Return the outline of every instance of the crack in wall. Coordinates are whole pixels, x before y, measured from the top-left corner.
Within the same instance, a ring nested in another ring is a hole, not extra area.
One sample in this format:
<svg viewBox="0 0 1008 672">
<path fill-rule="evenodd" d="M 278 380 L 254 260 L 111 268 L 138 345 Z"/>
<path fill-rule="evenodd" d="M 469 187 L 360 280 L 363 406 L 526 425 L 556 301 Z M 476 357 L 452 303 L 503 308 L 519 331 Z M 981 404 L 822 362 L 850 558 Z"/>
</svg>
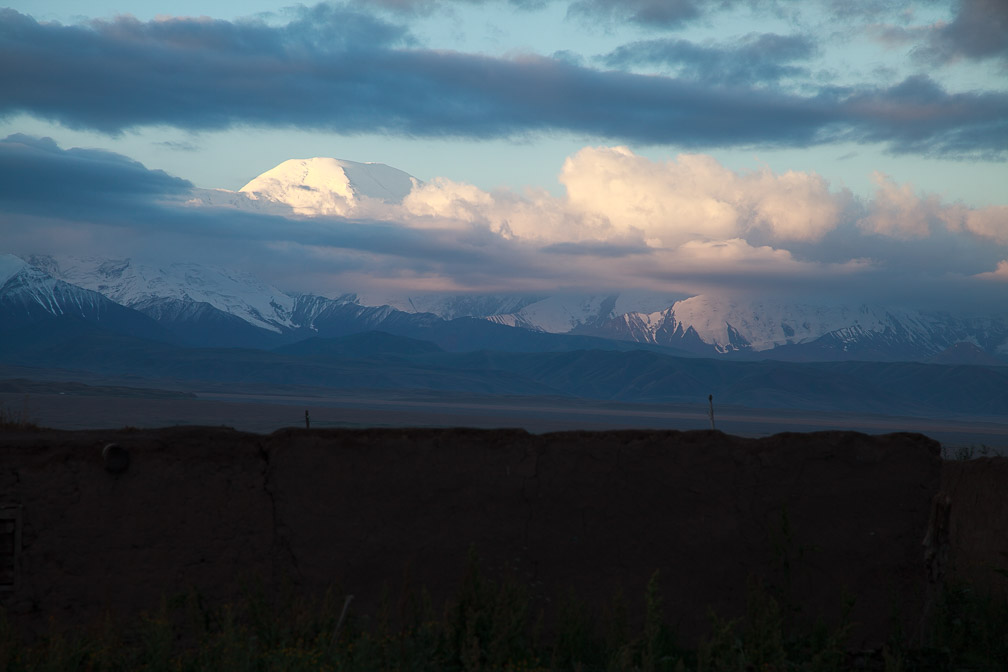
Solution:
<svg viewBox="0 0 1008 672">
<path fill-rule="evenodd" d="M 270 502 L 272 537 L 270 547 L 271 571 L 274 582 L 279 578 L 283 578 L 277 560 L 279 553 L 285 552 L 289 559 L 298 583 L 303 583 L 304 577 L 301 571 L 297 557 L 286 534 L 282 530 L 282 525 L 278 517 L 276 497 L 271 485 L 270 476 L 273 468 L 268 449 L 261 443 L 257 443 L 258 455 L 263 462 L 262 477 L 262 490 Z"/>
</svg>

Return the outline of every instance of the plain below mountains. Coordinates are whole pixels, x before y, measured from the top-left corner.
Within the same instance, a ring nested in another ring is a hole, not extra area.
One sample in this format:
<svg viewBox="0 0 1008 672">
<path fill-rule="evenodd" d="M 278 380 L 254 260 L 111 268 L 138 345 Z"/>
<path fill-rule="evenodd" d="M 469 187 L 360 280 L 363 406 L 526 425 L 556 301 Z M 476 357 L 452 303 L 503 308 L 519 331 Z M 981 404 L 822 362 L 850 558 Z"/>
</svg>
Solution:
<svg viewBox="0 0 1008 672">
<path fill-rule="evenodd" d="M 117 333 L 76 317 L 65 317 L 3 332 L 0 364 L 93 373 L 145 381 L 148 386 L 185 381 L 193 389 L 223 384 L 314 387 L 333 390 L 414 391 L 457 394 L 541 396 L 648 403 L 695 403 L 714 393 L 718 403 L 752 407 L 938 417 L 1008 417 L 1008 367 L 914 363 L 842 362 L 796 363 L 772 361 L 747 362 L 676 356 L 653 350 L 578 349 L 531 352 L 488 350 L 450 352 L 429 341 L 374 331 L 329 338 L 315 337 L 269 350 L 246 348 L 194 348 Z"/>
</svg>

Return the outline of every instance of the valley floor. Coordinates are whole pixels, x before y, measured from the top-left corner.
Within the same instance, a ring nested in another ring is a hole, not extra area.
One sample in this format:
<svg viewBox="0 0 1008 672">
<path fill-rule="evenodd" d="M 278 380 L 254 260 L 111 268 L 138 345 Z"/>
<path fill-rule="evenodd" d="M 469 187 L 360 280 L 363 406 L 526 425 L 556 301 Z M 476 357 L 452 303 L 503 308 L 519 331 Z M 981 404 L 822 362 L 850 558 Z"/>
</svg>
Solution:
<svg viewBox="0 0 1008 672">
<path fill-rule="evenodd" d="M 256 386 L 204 390 L 194 389 L 194 395 L 170 398 L 171 391 L 138 387 L 107 392 L 99 387 L 63 390 L 60 382 L 33 381 L 32 387 L 16 390 L 10 385 L 0 387 L 0 407 L 9 414 L 20 415 L 41 426 L 59 429 L 94 429 L 130 426 L 147 428 L 180 425 L 228 426 L 244 431 L 268 433 L 282 427 L 303 427 L 305 410 L 309 411 L 312 428 L 345 427 L 431 427 L 522 428 L 533 433 L 572 430 L 652 429 L 694 430 L 711 427 L 705 398 L 694 405 L 674 404 L 665 405 L 633 404 L 564 398 L 480 396 L 427 392 L 348 392 L 309 388 L 266 390 Z M 991 452 L 1008 456 L 1008 418 L 925 418 L 717 406 L 715 400 L 715 428 L 731 434 L 756 437 L 783 432 L 805 432 L 836 429 L 853 430 L 867 433 L 918 432 L 934 438 L 952 451 L 955 447 L 987 446 Z"/>
</svg>

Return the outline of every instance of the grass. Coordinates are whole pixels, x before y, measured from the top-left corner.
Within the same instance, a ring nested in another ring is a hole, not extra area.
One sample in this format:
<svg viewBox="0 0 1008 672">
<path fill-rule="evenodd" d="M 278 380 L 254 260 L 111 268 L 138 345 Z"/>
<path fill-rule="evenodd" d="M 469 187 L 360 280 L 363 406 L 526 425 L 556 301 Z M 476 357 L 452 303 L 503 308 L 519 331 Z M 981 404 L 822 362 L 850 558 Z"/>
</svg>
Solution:
<svg viewBox="0 0 1008 672">
<path fill-rule="evenodd" d="M 948 445 L 942 444 L 942 459 L 949 461 L 967 461 L 979 457 L 985 457 L 997 455 L 997 452 L 991 447 L 985 444 L 955 445 Z"/>
<path fill-rule="evenodd" d="M 366 618 L 346 609 L 347 597 L 336 589 L 311 601 L 291 596 L 269 600 L 262 589 L 252 589 L 237 603 L 209 606 L 196 591 L 167 600 L 128 629 L 120 629 L 109 621 L 31 641 L 20 640 L 0 609 L 0 671 L 17 672 L 60 670 L 173 672 L 213 670 L 261 672 L 358 671 L 532 672 L 540 670 L 674 672 L 837 672 L 849 670 L 962 670 L 1003 672 L 1008 656 L 1008 599 L 976 595 L 968 586 L 950 585 L 942 593 L 925 647 L 908 648 L 896 634 L 880 651 L 848 652 L 849 603 L 836 626 L 790 622 L 779 596 L 756 579 L 749 582 L 746 613 L 731 620 L 709 613 L 709 633 L 695 650 L 681 648 L 664 616 L 659 573 L 650 579 L 636 619 L 620 593 L 598 614 L 570 593 L 551 615 L 534 610 L 526 588 L 517 582 L 491 580 L 482 573 L 477 555 L 471 553 L 456 595 L 438 610 L 426 591 L 410 592 L 393 602 L 387 594 L 378 613 Z M 546 622 L 552 625 L 549 636 L 544 635 Z"/>
<path fill-rule="evenodd" d="M 39 429 L 37 423 L 32 419 L 28 410 L 29 404 L 29 399 L 27 394 L 23 400 L 21 409 L 17 410 L 9 408 L 3 404 L 0 404 L 0 430 L 35 430 Z"/>
</svg>

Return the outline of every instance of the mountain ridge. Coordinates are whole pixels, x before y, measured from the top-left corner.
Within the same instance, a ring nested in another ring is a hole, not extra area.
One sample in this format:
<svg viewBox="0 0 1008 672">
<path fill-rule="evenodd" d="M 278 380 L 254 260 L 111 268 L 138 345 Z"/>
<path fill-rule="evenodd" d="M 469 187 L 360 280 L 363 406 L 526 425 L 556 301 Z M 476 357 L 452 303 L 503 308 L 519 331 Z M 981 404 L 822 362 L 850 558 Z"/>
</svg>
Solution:
<svg viewBox="0 0 1008 672">
<path fill-rule="evenodd" d="M 126 335 L 156 340 L 172 340 L 167 331 L 154 320 L 136 311 L 121 305 L 98 292 L 86 289 L 53 277 L 44 271 L 12 255 L 0 255 L 0 334 L 7 334 L 19 328 L 40 323 L 50 324 L 52 329 L 72 321 L 97 324 Z"/>
<path fill-rule="evenodd" d="M 958 362 L 984 361 L 1008 364 L 1008 318 L 990 317 L 980 318 L 869 306 L 788 304 L 701 295 L 678 300 L 660 311 L 618 313 L 618 307 L 632 307 L 635 301 L 657 303 L 656 295 L 588 294 L 514 294 L 412 297 L 394 303 L 410 306 L 409 312 L 391 304 L 365 305 L 356 294 L 346 293 L 333 298 L 312 294 L 288 294 L 248 274 L 186 263 L 153 264 L 126 259 L 114 259 L 32 256 L 22 263 L 42 274 L 34 279 L 42 287 L 49 278 L 96 293 L 117 304 L 146 315 L 183 343 L 208 346 L 272 347 L 313 336 L 338 336 L 378 329 L 401 335 L 425 339 L 451 350 L 494 348 L 525 350 L 558 349 L 558 337 L 582 339 L 581 343 L 607 348 L 656 347 L 691 355 L 752 359 L 770 358 L 785 361 L 877 360 L 882 361 L 929 361 L 947 351 L 946 360 Z M 969 343 L 984 353 L 984 360 L 962 349 L 949 351 L 956 343 Z"/>
</svg>

